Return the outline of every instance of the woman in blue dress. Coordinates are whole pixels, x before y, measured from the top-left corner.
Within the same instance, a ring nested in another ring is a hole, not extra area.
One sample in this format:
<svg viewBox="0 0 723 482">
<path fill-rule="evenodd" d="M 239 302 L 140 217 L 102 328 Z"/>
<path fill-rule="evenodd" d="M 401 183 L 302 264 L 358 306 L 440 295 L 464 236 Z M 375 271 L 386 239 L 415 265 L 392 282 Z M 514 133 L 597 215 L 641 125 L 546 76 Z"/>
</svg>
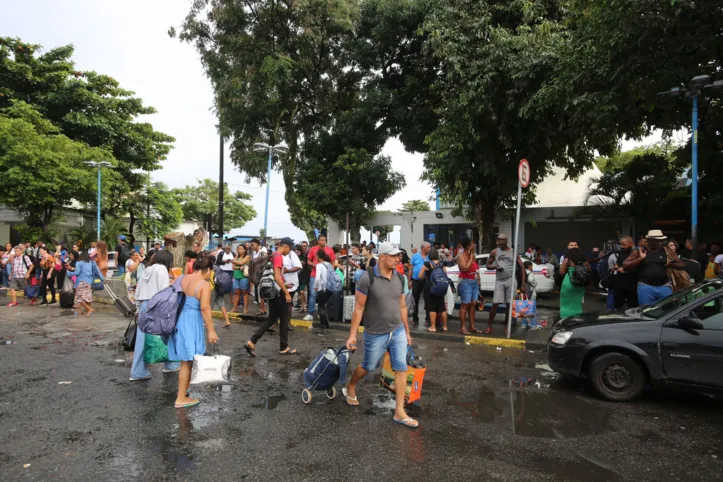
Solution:
<svg viewBox="0 0 723 482">
<path fill-rule="evenodd" d="M 169 338 L 168 351 L 169 361 L 180 361 L 179 380 L 179 385 L 174 408 L 184 408 L 193 406 L 198 404 L 200 400 L 189 398 L 187 392 L 189 388 L 192 366 L 195 355 L 202 355 L 206 352 L 204 326 L 207 326 L 209 343 L 214 344 L 219 340 L 214 328 L 210 303 L 211 291 L 209 280 L 213 271 L 213 260 L 207 256 L 197 257 L 193 267 L 193 273 L 184 277 L 181 281 L 181 286 L 186 296 L 185 302 L 177 323 L 177 332 Z"/>
</svg>

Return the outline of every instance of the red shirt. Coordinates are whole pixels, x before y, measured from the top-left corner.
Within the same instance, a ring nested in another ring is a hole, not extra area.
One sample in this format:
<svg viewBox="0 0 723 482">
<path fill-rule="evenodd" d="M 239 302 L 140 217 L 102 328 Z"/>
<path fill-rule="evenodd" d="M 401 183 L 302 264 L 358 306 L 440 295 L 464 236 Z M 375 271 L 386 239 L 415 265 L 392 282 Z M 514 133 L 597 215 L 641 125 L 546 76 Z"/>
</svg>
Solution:
<svg viewBox="0 0 723 482">
<path fill-rule="evenodd" d="M 316 265 L 318 262 L 317 257 L 317 253 L 320 248 L 318 245 L 313 247 L 309 250 L 308 257 L 308 262 L 313 266 L 311 272 L 310 276 L 315 278 L 316 274 Z M 335 260 L 335 256 L 332 248 L 328 246 L 323 249 L 329 256 L 331 260 L 333 266 L 333 261 Z"/>
</svg>

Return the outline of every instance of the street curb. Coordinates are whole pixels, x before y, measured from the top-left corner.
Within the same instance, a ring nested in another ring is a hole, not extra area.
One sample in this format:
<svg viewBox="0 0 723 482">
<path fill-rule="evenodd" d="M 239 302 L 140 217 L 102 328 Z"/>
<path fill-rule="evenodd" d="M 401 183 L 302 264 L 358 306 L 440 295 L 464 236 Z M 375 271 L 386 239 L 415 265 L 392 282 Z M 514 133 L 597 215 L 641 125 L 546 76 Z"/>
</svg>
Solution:
<svg viewBox="0 0 723 482">
<path fill-rule="evenodd" d="M 539 343 L 529 343 L 524 340 L 477 336 L 470 335 L 464 337 L 439 333 L 422 332 L 413 334 L 414 339 L 422 339 L 478 345 L 495 346 L 520 349 L 540 349 L 546 345 Z M 252 324 L 260 321 L 261 316 L 251 315 L 244 316 L 237 313 L 229 313 L 229 318 L 236 322 L 246 324 Z M 290 322 L 293 327 L 308 328 L 313 327 L 313 322 L 299 319 L 291 319 Z M 341 323 L 330 323 L 330 330 L 349 332 L 349 324 Z M 223 318 L 221 311 L 211 311 L 214 318 Z M 364 328 L 362 325 L 357 332 L 364 333 Z"/>
</svg>

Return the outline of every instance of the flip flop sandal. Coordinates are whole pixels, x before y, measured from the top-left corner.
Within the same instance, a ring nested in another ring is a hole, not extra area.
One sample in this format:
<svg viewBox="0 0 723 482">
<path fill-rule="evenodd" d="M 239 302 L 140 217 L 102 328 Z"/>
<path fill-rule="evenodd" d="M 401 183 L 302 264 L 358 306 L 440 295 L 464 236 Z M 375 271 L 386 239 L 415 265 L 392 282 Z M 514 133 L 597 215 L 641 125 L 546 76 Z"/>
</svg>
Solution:
<svg viewBox="0 0 723 482">
<path fill-rule="evenodd" d="M 288 348 L 288 349 L 284 351 L 280 351 L 279 354 L 285 356 L 294 355 L 298 354 L 297 350 L 295 349 Z"/>
<path fill-rule="evenodd" d="M 492 334 L 492 328 L 486 328 L 482 333 L 486 335 Z"/>
<path fill-rule="evenodd" d="M 469 332 L 460 330 L 459 333 L 465 335 L 470 335 L 471 333 Z"/>
<path fill-rule="evenodd" d="M 483 332 L 476 329 L 472 329 L 471 332 L 471 333 L 476 334 L 482 334 Z"/>
<path fill-rule="evenodd" d="M 229 329 L 231 328 L 231 324 L 230 323 L 226 325 L 223 325 L 224 330 L 225 329 Z"/>
<path fill-rule="evenodd" d="M 430 328 L 426 328 L 426 330 L 425 331 L 434 333 L 438 330 L 435 329 L 433 330 Z"/>
<path fill-rule="evenodd" d="M 195 402 L 191 402 L 183 404 L 177 404 L 179 403 L 174 404 L 174 405 L 176 409 L 187 408 L 197 405 L 200 403 L 200 400 L 196 400 Z"/>
<path fill-rule="evenodd" d="M 342 393 L 345 398 L 345 403 L 349 406 L 355 407 L 360 405 L 357 397 L 349 397 L 347 394 L 347 389 L 348 388 L 344 387 L 342 389 Z"/>
<path fill-rule="evenodd" d="M 249 347 L 248 343 L 244 345 L 244 347 L 249 355 L 252 357 L 256 357 L 255 348 L 256 347 L 252 348 L 250 345 Z"/>
<path fill-rule="evenodd" d="M 402 420 L 398 420 L 393 418 L 393 422 L 397 424 L 403 425 L 411 429 L 415 429 L 418 428 L 419 424 L 417 421 L 411 418 L 406 418 Z M 412 424 L 415 423 L 417 424 Z"/>
</svg>

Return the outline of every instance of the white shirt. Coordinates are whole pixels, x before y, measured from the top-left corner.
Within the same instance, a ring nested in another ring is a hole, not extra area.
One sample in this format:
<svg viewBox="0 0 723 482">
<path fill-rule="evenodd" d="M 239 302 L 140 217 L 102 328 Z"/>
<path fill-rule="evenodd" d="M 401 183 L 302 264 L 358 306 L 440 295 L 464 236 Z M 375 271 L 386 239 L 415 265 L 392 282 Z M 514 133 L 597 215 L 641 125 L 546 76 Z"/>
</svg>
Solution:
<svg viewBox="0 0 723 482">
<path fill-rule="evenodd" d="M 220 267 L 222 270 L 227 271 L 233 271 L 233 261 L 235 257 L 232 251 L 228 253 L 224 252 L 222 258 L 223 263 Z"/>
<path fill-rule="evenodd" d="M 326 266 L 321 262 L 316 265 L 316 274 L 314 288 L 315 291 L 322 291 L 326 290 L 327 281 L 328 275 L 328 270 Z"/>
<path fill-rule="evenodd" d="M 252 252 L 252 259 L 256 259 L 260 256 L 268 256 L 268 251 L 266 247 L 261 247 L 258 252 Z"/>
<path fill-rule="evenodd" d="M 302 268 L 302 265 L 300 260 L 294 251 L 290 251 L 289 254 L 283 257 L 283 267 L 287 269 Z M 290 292 L 295 292 L 299 286 L 299 282 L 298 271 L 291 273 L 286 273 L 283 275 L 285 283 L 294 285 L 287 290 Z"/>
</svg>

